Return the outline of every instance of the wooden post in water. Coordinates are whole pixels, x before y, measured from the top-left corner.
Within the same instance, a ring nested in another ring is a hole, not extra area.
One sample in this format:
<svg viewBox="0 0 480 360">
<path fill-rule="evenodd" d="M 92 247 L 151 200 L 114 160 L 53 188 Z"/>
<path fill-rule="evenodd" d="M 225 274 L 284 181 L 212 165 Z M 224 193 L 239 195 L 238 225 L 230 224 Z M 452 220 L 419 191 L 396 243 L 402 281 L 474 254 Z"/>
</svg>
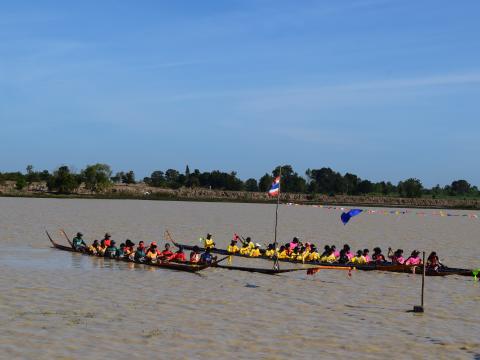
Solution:
<svg viewBox="0 0 480 360">
<path fill-rule="evenodd" d="M 274 238 L 275 256 L 273 269 L 275 270 L 279 270 L 280 268 L 278 259 L 277 248 L 277 243 L 278 245 L 277 239 L 277 235 L 278 215 L 278 209 L 280 201 L 281 180 L 281 171 L 282 167 L 280 165 L 279 170 L 279 176 L 280 180 L 278 190 L 277 200 L 275 218 L 275 228 L 274 232 L 275 232 Z"/>
<path fill-rule="evenodd" d="M 418 313 L 423 313 L 424 311 L 424 298 L 425 278 L 426 270 L 425 255 L 425 251 L 423 251 L 423 268 L 422 277 L 421 296 L 421 306 L 414 306 L 413 311 L 413 312 Z"/>
</svg>

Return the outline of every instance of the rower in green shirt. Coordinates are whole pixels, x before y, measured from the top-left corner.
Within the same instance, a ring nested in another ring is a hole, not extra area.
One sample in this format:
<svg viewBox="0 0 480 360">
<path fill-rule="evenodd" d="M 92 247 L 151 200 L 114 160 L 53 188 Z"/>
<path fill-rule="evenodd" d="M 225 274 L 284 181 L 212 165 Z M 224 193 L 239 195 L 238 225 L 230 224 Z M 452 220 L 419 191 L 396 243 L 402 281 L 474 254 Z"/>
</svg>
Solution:
<svg viewBox="0 0 480 360">
<path fill-rule="evenodd" d="M 76 251 L 84 251 L 87 247 L 87 245 L 83 239 L 83 234 L 80 232 L 78 232 L 72 241 L 73 247 Z"/>
</svg>

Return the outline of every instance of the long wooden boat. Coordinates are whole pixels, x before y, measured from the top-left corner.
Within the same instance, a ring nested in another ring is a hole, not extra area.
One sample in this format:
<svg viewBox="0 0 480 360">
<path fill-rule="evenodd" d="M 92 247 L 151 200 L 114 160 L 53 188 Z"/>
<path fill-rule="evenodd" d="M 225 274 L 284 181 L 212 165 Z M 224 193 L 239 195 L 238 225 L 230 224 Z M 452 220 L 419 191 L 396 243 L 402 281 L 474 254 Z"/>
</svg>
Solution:
<svg viewBox="0 0 480 360">
<path fill-rule="evenodd" d="M 211 264 L 197 264 L 168 262 L 154 263 L 146 263 L 125 258 L 112 259 L 108 258 L 108 259 L 118 261 L 135 263 L 159 268 L 163 268 L 172 270 L 188 272 L 195 273 L 210 267 L 219 265 L 218 263 L 226 258 L 224 258 Z M 83 255 L 95 257 L 97 256 L 83 252 L 80 252 L 69 246 L 60 245 L 55 242 L 47 231 L 46 232 L 47 236 L 52 244 L 54 248 L 59 250 L 77 253 Z"/>
<path fill-rule="evenodd" d="M 318 266 L 343 267 L 348 267 L 363 271 L 378 271 L 415 274 L 422 274 L 424 266 L 406 265 L 388 263 L 382 264 L 367 264 L 363 265 L 353 264 L 324 263 L 313 261 L 307 261 L 303 262 L 299 260 L 285 259 L 279 259 L 280 262 Z M 438 271 L 427 269 L 426 276 L 446 276 L 450 275 L 473 276 L 472 270 L 467 269 L 443 267 L 437 270 Z M 272 261 L 272 259 L 266 256 L 262 255 L 258 257 L 251 257 L 247 255 L 235 254 L 231 254 L 225 249 L 214 248 L 209 250 L 216 254 L 233 256 L 254 259 L 262 259 Z M 177 243 L 170 237 L 170 241 L 177 247 L 181 247 L 186 250 L 193 250 L 194 246 L 190 245 Z M 204 251 L 206 249 L 199 247 L 200 251 Z"/>
<path fill-rule="evenodd" d="M 304 271 L 308 272 L 314 270 L 353 270 L 355 267 L 347 266 L 334 266 L 336 267 L 328 266 L 321 266 L 323 265 L 313 267 L 305 268 L 276 269 L 262 268 L 257 268 L 247 267 L 228 265 L 222 265 L 218 264 L 214 267 L 230 270 L 233 270 L 251 272 L 273 275 L 291 272 L 300 271 Z"/>
</svg>

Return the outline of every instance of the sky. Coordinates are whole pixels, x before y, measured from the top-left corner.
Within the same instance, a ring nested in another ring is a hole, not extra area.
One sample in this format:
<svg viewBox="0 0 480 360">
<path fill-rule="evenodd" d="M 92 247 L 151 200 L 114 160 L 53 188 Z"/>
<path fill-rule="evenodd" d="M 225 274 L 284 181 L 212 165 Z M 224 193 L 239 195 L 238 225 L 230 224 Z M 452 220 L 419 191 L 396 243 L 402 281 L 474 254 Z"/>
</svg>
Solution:
<svg viewBox="0 0 480 360">
<path fill-rule="evenodd" d="M 402 0 L 312 1 L 257 0 L 167 1 L 10 1 L 0 0 L 0 171 L 24 170 L 31 163 L 37 170 L 54 169 L 64 163 L 78 170 L 97 162 L 110 164 L 114 171 L 134 171 L 139 179 L 155 170 L 186 169 L 236 171 L 241 179 L 258 178 L 279 164 L 290 164 L 302 175 L 307 168 L 330 167 L 342 173 L 349 172 L 373 181 L 389 180 L 393 182 L 412 177 L 420 178 L 425 186 L 444 185 L 461 178 L 480 186 L 479 146 L 480 134 L 480 2 L 472 0 L 458 2 L 443 0 L 406 1 Z"/>
</svg>

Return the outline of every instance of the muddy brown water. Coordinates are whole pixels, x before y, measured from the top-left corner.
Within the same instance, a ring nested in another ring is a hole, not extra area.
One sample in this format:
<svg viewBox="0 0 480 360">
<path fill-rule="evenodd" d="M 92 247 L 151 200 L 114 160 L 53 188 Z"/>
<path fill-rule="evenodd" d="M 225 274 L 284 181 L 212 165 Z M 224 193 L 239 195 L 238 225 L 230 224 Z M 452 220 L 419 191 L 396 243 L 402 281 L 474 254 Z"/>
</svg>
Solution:
<svg viewBox="0 0 480 360">
<path fill-rule="evenodd" d="M 51 359 L 146 359 L 260 358 L 269 359 L 353 357 L 368 359 L 397 358 L 480 359 L 480 284 L 467 277 L 426 278 L 426 313 L 419 315 L 406 312 L 420 303 L 420 275 L 371 272 L 321 271 L 313 277 L 300 272 L 271 276 L 208 268 L 199 275 L 152 268 L 62 252 L 51 248 L 43 231 L 48 228 L 59 242 L 65 243 L 57 228 L 64 227 L 70 234 L 81 230 L 89 241 L 109 231 L 118 242 L 126 239 L 163 242 L 163 231 L 169 228 L 177 241 L 195 244 L 200 236 L 212 231 L 218 246 L 225 247 L 234 232 L 251 236 L 260 243 L 272 241 L 274 205 L 250 204 L 116 200 L 71 200 L 0 198 L 0 358 Z M 462 267 L 480 267 L 480 220 L 463 217 L 420 217 L 413 215 L 359 215 L 345 227 L 339 222 L 340 211 L 303 206 L 280 206 L 279 238 L 284 242 L 296 235 L 317 245 L 349 243 L 355 249 L 380 245 L 386 252 L 387 246 L 430 251 L 435 248 L 446 265 Z M 234 265 L 269 267 L 270 263 L 263 260 L 234 259 Z M 447 211 L 454 214 L 473 213 L 469 211 Z"/>
</svg>

